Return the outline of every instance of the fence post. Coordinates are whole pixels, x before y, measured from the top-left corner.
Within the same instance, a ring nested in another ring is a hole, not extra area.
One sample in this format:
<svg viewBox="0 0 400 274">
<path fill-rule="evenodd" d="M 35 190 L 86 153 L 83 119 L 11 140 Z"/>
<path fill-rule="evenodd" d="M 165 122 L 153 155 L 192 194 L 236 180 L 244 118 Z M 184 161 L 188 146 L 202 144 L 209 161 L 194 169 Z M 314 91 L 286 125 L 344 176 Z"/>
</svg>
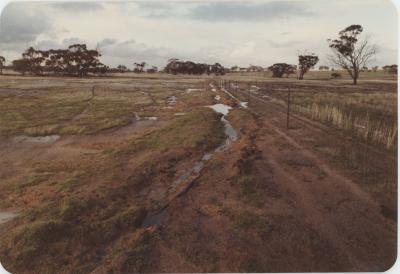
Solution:
<svg viewBox="0 0 400 274">
<path fill-rule="evenodd" d="M 251 83 L 249 83 L 248 86 L 248 107 L 250 105 L 251 93 Z"/>
<path fill-rule="evenodd" d="M 289 123 L 290 111 L 291 95 L 291 90 L 289 86 L 288 90 L 287 101 L 287 129 L 289 129 Z"/>
</svg>

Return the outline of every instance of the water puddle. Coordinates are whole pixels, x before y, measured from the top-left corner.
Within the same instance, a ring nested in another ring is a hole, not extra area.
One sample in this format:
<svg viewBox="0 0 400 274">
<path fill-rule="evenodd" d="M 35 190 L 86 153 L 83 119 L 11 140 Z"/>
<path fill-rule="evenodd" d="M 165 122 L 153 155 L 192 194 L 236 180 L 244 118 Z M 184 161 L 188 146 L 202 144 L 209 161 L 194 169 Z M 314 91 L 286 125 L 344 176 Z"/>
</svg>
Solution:
<svg viewBox="0 0 400 274">
<path fill-rule="evenodd" d="M 243 108 L 248 108 L 248 102 L 239 102 L 239 105 Z"/>
<path fill-rule="evenodd" d="M 134 113 L 135 119 L 136 121 L 140 121 L 141 119 L 141 118 L 136 112 Z"/>
<path fill-rule="evenodd" d="M 228 114 L 230 109 L 233 109 L 229 106 L 224 104 L 220 104 L 220 103 L 218 104 L 214 104 L 216 105 L 207 106 L 209 107 L 215 111 L 216 112 L 224 115 L 225 117 Z"/>
<path fill-rule="evenodd" d="M 222 92 L 223 91 L 230 96 L 230 97 L 238 102 L 239 102 L 239 106 L 243 108 L 248 108 L 248 102 L 245 102 L 241 101 L 227 90 L 225 88 L 221 88 Z"/>
<path fill-rule="evenodd" d="M 194 91 L 201 91 L 201 89 L 196 89 L 188 88 L 187 90 L 186 88 L 186 93 L 188 93 L 188 94 Z"/>
<path fill-rule="evenodd" d="M 167 101 L 168 104 L 176 104 L 177 100 L 177 97 L 176 96 L 172 96 L 168 98 Z"/>
<path fill-rule="evenodd" d="M 233 127 L 228 120 L 225 119 L 226 115 L 228 115 L 229 111 L 231 108 L 230 106 L 222 104 L 216 104 L 208 107 L 212 109 L 218 113 L 222 114 L 221 120 L 224 124 L 224 132 L 227 137 L 224 143 L 217 147 L 213 152 L 205 154 L 200 161 L 195 162 L 193 166 L 188 170 L 179 176 L 179 178 L 172 183 L 171 188 L 171 192 L 174 193 L 181 184 L 187 181 L 192 178 L 196 178 L 200 173 L 204 167 L 206 162 L 212 158 L 214 154 L 223 151 L 229 147 L 232 143 L 238 139 L 238 135 L 236 131 Z M 182 192 L 186 191 L 190 186 L 189 184 Z"/>
<path fill-rule="evenodd" d="M 141 117 L 135 112 L 134 114 L 136 122 L 137 121 L 146 121 L 144 120 L 151 121 L 156 121 L 160 118 L 158 117 Z"/>
<path fill-rule="evenodd" d="M 5 223 L 9 221 L 18 216 L 18 214 L 13 212 L 0 212 L 0 225 Z"/>
<path fill-rule="evenodd" d="M 209 85 L 211 88 L 212 92 L 216 92 L 216 90 L 215 86 L 211 83 Z"/>
<path fill-rule="evenodd" d="M 152 121 L 156 121 L 160 118 L 158 117 L 144 117 L 141 119 L 146 120 Z"/>
<path fill-rule="evenodd" d="M 207 106 L 212 109 L 218 113 L 222 114 L 221 120 L 223 123 L 225 128 L 224 131 L 227 137 L 224 143 L 222 144 L 213 151 L 204 155 L 203 156 L 200 161 L 195 162 L 191 168 L 183 173 L 172 183 L 168 192 L 172 196 L 160 210 L 155 211 L 148 213 L 142 224 L 142 227 L 147 228 L 153 226 L 161 226 L 163 221 L 167 216 L 167 209 L 170 203 L 174 198 L 179 196 L 187 192 L 192 186 L 195 180 L 200 174 L 204 167 L 206 162 L 210 160 L 215 154 L 223 151 L 230 147 L 234 141 L 238 140 L 238 134 L 229 121 L 225 118 L 228 114 L 231 108 L 230 106 L 222 104 L 214 104 L 216 105 Z"/>
<path fill-rule="evenodd" d="M 156 226 L 159 227 L 165 219 L 167 216 L 167 212 L 165 209 L 167 208 L 162 208 L 162 209 L 148 213 L 144 219 L 141 227 L 148 228 L 152 226 Z"/>
<path fill-rule="evenodd" d="M 34 137 L 22 135 L 21 136 L 17 136 L 13 138 L 13 141 L 19 143 L 23 142 L 32 143 L 53 143 L 59 139 L 61 135 L 57 135 L 39 136 Z"/>
</svg>

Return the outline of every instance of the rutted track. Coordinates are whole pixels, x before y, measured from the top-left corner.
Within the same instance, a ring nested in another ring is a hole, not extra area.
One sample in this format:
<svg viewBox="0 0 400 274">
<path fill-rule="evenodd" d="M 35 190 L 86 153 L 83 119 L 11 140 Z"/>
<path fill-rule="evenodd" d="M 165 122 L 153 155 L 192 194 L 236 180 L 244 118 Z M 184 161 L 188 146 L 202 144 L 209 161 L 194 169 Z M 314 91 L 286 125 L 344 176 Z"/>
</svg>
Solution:
<svg viewBox="0 0 400 274">
<path fill-rule="evenodd" d="M 336 131 L 331 128 L 320 123 L 301 116 L 297 114 L 291 113 L 290 115 L 290 119 L 294 118 L 301 123 L 309 128 L 316 129 L 332 135 L 333 134 L 339 138 L 345 139 L 349 139 L 349 137 L 337 130 Z M 254 107 L 254 100 L 264 105 L 265 106 L 283 114 L 286 115 L 287 111 L 284 107 L 261 98 L 250 93 L 246 93 L 240 90 L 239 92 L 246 96 L 250 95 L 250 101 L 253 102 Z M 397 158 L 384 152 L 380 151 L 376 149 L 372 146 L 364 143 L 359 142 L 356 144 L 363 147 L 363 148 L 375 153 L 382 155 L 396 162 Z M 250 108 L 257 113 L 261 112 L 253 107 Z"/>
</svg>

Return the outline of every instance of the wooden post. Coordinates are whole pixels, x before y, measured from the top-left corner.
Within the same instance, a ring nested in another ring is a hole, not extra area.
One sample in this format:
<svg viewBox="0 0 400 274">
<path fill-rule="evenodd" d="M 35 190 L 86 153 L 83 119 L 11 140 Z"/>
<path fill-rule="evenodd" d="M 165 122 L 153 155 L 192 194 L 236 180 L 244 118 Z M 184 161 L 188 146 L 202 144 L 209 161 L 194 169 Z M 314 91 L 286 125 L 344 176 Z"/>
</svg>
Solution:
<svg viewBox="0 0 400 274">
<path fill-rule="evenodd" d="M 237 98 L 238 90 L 238 81 L 236 81 L 235 86 L 235 94 Z"/>
<path fill-rule="evenodd" d="M 252 83 L 248 84 L 248 107 L 250 105 L 251 93 L 251 84 Z"/>
<path fill-rule="evenodd" d="M 289 129 L 289 121 L 290 113 L 290 109 L 291 91 L 289 86 L 288 90 L 287 103 L 287 129 Z"/>
</svg>

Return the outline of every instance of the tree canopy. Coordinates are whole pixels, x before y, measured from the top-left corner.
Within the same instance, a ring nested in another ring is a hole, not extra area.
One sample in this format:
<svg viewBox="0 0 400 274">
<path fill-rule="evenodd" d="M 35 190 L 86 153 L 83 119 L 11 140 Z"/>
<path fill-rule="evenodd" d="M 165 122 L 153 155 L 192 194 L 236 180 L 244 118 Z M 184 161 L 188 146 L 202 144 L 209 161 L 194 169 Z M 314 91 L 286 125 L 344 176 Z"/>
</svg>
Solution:
<svg viewBox="0 0 400 274">
<path fill-rule="evenodd" d="M 277 63 L 267 68 L 273 73 L 273 77 L 282 78 L 285 74 L 287 77 L 291 74 L 295 73 L 295 69 L 296 70 L 294 65 L 292 65 L 284 63 Z"/>
<path fill-rule="evenodd" d="M 300 72 L 299 76 L 299 80 L 301 80 L 304 78 L 304 74 L 306 73 L 318 63 L 319 59 L 317 55 L 313 54 L 309 54 L 305 55 L 299 55 L 299 72 Z"/>
<path fill-rule="evenodd" d="M 75 44 L 68 47 L 68 49 L 53 49 L 45 51 L 41 50 L 37 50 L 30 46 L 22 55 L 22 58 L 15 60 L 12 62 L 14 70 L 24 74 L 29 73 L 37 75 L 41 75 L 45 72 L 50 73 L 68 75 L 73 75 L 81 77 L 87 76 L 90 73 L 104 73 L 107 71 L 107 67 L 100 62 L 98 58 L 102 55 L 96 50 L 89 50 L 85 44 Z"/>
<path fill-rule="evenodd" d="M 5 63 L 6 59 L 4 58 L 6 57 L 0 56 L 0 74 L 2 74 L 3 67 Z"/>
<path fill-rule="evenodd" d="M 361 25 L 352 25 L 339 32 L 339 37 L 336 39 L 328 39 L 329 46 L 332 50 L 334 54 L 329 57 L 332 63 L 341 67 L 347 71 L 353 80 L 353 84 L 357 84 L 357 80 L 359 77 L 360 68 L 366 66 L 367 64 L 376 53 L 377 49 L 375 45 L 371 45 L 367 39 L 359 42 L 358 36 L 364 31 Z"/>
<path fill-rule="evenodd" d="M 166 66 L 164 69 L 165 72 L 172 74 L 193 74 L 197 75 L 206 74 L 224 75 L 225 73 L 225 69 L 221 64 L 217 63 L 213 65 L 206 64 L 202 63 L 197 63 L 189 61 L 180 61 L 177 59 L 170 59 L 170 61 Z"/>
</svg>

